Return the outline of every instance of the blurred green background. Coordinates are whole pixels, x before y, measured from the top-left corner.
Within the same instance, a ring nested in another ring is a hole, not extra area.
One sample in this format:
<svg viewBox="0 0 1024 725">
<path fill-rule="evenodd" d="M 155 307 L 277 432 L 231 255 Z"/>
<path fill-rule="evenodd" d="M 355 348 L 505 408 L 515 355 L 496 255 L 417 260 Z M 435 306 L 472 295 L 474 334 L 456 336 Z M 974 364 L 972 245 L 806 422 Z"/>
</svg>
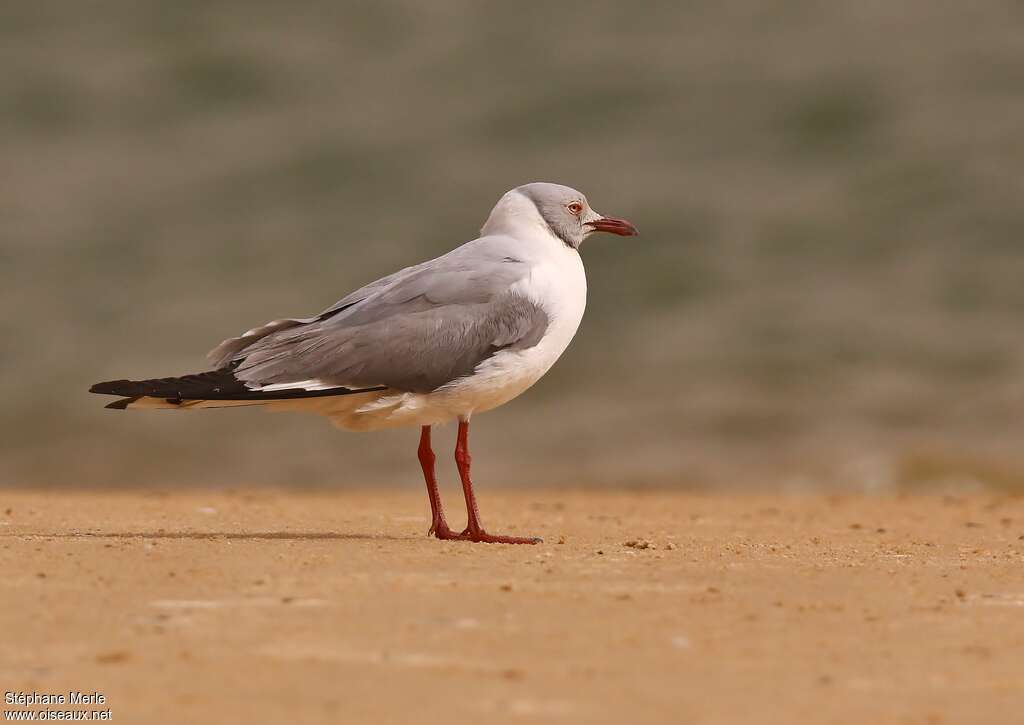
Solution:
<svg viewBox="0 0 1024 725">
<path fill-rule="evenodd" d="M 0 438 L 0 485 L 420 485 L 413 430 L 345 435 L 315 417 L 242 410 L 195 413 L 113 413 L 85 391 L 94 380 L 197 372 L 217 342 L 271 318 L 315 313 L 361 284 L 472 239 L 499 195 L 524 181 L 547 180 L 578 186 L 601 212 L 630 217 L 643 232 L 639 240 L 594 237 L 582 248 L 591 286 L 588 311 L 574 345 L 544 380 L 515 403 L 476 419 L 474 443 L 479 480 L 486 485 L 546 484 L 830 487 L 1019 486 L 1024 479 L 1020 445 L 1024 404 L 1024 203 L 1024 7 L 1017 3 L 860 2 L 518 3 L 155 2 L 80 2 L 0 4 Z M 439 458 L 447 462 L 452 432 L 437 435 Z"/>
</svg>

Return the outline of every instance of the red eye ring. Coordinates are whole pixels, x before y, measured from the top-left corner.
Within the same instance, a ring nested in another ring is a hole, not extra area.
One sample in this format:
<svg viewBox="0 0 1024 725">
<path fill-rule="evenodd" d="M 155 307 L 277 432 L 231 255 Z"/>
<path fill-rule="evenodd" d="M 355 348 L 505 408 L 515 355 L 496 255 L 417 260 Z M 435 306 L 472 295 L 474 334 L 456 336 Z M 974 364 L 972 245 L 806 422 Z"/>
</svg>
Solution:
<svg viewBox="0 0 1024 725">
<path fill-rule="evenodd" d="M 578 202 L 571 202 L 566 207 L 569 212 L 574 215 L 578 216 L 582 213 L 583 209 L 582 203 Z"/>
</svg>

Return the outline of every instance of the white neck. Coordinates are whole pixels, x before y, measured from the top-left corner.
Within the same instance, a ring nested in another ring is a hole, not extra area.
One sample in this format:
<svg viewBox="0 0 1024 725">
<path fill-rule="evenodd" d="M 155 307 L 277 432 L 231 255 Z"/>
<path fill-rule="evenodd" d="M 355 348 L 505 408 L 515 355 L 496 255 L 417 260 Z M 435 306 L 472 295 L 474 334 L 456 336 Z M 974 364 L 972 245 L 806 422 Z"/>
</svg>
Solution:
<svg viewBox="0 0 1024 725">
<path fill-rule="evenodd" d="M 563 246 L 563 243 L 551 230 L 540 214 L 532 200 L 516 190 L 508 192 L 498 201 L 481 230 L 482 236 L 495 235 L 506 235 L 518 238 L 541 235 L 550 237 Z"/>
</svg>

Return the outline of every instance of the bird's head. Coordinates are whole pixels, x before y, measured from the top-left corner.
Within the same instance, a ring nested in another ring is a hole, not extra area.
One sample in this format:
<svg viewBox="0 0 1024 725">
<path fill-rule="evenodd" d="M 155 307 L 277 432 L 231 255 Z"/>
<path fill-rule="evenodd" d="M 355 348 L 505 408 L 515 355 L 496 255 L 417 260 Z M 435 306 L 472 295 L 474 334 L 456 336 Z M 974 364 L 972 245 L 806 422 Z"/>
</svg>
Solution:
<svg viewBox="0 0 1024 725">
<path fill-rule="evenodd" d="M 624 219 L 602 215 L 591 208 L 585 196 L 580 192 L 570 187 L 552 183 L 534 182 L 516 188 L 507 193 L 498 203 L 484 227 L 485 234 L 489 227 L 496 227 L 511 219 L 524 221 L 523 217 L 537 217 L 549 232 L 573 249 L 577 249 L 588 236 L 595 232 L 607 232 L 623 236 L 634 236 L 639 233 L 633 224 Z"/>
</svg>

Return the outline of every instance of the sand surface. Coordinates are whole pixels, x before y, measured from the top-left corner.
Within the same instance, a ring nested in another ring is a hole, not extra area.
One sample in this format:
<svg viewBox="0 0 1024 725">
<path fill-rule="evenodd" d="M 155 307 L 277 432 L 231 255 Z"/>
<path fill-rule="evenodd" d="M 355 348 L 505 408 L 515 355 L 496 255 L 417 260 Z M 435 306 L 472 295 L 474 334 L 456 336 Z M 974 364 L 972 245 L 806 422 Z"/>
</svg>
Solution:
<svg viewBox="0 0 1024 725">
<path fill-rule="evenodd" d="M 0 497 L 0 690 L 32 693 L 101 692 L 114 720 L 122 723 L 637 722 L 740 723 L 856 722 L 931 723 L 1002 722 L 1024 702 L 1024 499 L 989 494 L 908 497 L 700 495 L 660 492 L 480 491 L 484 518 L 494 532 L 541 534 L 547 543 L 536 547 L 484 546 L 428 540 L 425 496 L 416 489 L 296 493 L 262 490 L 127 493 L 4 491 Z"/>
</svg>

